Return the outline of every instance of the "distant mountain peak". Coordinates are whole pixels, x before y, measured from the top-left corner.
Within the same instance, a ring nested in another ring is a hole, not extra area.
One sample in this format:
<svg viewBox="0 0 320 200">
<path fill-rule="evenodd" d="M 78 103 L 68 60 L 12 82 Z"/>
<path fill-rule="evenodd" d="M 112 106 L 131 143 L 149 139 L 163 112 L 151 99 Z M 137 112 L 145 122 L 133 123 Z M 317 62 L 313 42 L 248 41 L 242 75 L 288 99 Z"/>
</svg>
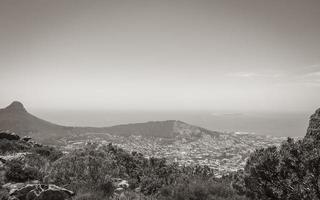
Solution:
<svg viewBox="0 0 320 200">
<path fill-rule="evenodd" d="M 27 112 L 24 106 L 21 102 L 17 101 L 13 101 L 10 105 L 5 108 L 5 110 L 9 111 L 22 112 Z"/>
</svg>

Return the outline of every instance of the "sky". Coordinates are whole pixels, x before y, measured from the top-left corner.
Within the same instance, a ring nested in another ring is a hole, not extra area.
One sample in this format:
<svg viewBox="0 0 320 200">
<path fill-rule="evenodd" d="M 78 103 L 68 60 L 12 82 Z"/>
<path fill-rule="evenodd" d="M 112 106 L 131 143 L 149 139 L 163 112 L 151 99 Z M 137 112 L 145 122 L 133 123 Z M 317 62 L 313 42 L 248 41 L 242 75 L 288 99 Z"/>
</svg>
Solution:
<svg viewBox="0 0 320 200">
<path fill-rule="evenodd" d="M 320 0 L 279 0 L 275 1 L 255 0 L 103 0 L 54 0 L 0 0 L 0 104 L 2 108 L 17 99 L 33 109 L 130 110 L 223 110 L 246 111 L 313 111 L 320 106 Z"/>
</svg>

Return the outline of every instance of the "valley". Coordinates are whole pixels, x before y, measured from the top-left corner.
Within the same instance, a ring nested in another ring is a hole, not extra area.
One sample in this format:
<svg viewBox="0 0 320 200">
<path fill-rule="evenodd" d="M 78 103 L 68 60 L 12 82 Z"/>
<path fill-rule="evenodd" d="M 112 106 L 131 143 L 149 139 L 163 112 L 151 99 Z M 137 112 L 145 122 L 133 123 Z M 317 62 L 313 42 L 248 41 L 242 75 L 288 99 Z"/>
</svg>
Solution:
<svg viewBox="0 0 320 200">
<path fill-rule="evenodd" d="M 77 137 L 63 138 L 60 143 L 64 143 L 62 149 L 67 152 L 78 148 L 82 148 L 88 142 L 103 144 L 107 144 L 111 143 L 120 147 L 130 152 L 136 152 L 141 153 L 147 157 L 165 158 L 170 162 L 176 162 L 180 165 L 204 165 L 208 166 L 214 170 L 217 177 L 236 171 L 243 168 L 249 155 L 256 149 L 274 145 L 279 146 L 286 138 L 249 134 L 225 133 L 220 133 L 216 135 L 202 133 L 201 136 L 195 138 L 187 139 L 183 137 L 169 138 L 145 137 L 137 135 L 125 136 L 121 136 L 105 133 L 101 134 L 89 133 L 79 135 Z"/>
</svg>

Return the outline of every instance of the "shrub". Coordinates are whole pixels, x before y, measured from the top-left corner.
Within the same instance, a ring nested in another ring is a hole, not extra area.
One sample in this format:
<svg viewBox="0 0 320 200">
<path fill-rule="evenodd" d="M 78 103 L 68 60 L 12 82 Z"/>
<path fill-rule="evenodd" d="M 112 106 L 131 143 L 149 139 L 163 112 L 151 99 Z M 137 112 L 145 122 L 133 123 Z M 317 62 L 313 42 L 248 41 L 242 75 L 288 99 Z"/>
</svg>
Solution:
<svg viewBox="0 0 320 200">
<path fill-rule="evenodd" d="M 90 144 L 81 149 L 77 150 L 65 155 L 53 162 L 48 178 L 52 183 L 63 186 L 76 192 L 77 194 L 75 199 L 80 200 L 98 200 L 107 198 L 112 199 L 122 198 L 135 200 L 136 199 L 142 199 L 191 200 L 203 200 L 207 199 L 228 200 L 239 200 L 245 198 L 236 194 L 235 190 L 230 187 L 230 180 L 221 180 L 220 182 L 213 178 L 213 170 L 207 167 L 196 166 L 184 167 L 180 167 L 176 164 L 167 163 L 166 159 L 153 158 L 147 159 L 138 153 L 134 153 L 130 154 L 122 149 L 112 145 L 102 146 L 95 144 Z M 115 186 L 112 182 L 113 178 L 120 178 L 128 180 L 130 188 L 119 196 L 112 196 L 114 193 Z"/>
<path fill-rule="evenodd" d="M 53 163 L 52 168 L 49 174 L 49 179 L 54 183 L 58 185 L 65 185 L 69 188 L 76 191 L 85 188 L 89 190 L 98 191 L 102 191 L 106 196 L 110 196 L 113 192 L 113 187 L 111 183 L 110 185 L 111 180 L 109 175 L 119 176 L 118 169 L 113 160 L 112 156 L 110 155 L 102 149 L 95 145 L 87 145 L 84 149 L 75 151 L 69 154 L 65 155 Z"/>
<path fill-rule="evenodd" d="M 55 148 L 54 147 L 44 146 L 36 146 L 38 147 L 34 147 L 32 150 L 34 153 L 39 154 L 39 155 L 48 159 L 52 162 L 60 158 L 61 156 L 62 158 L 63 153 Z"/>
<path fill-rule="evenodd" d="M 320 195 L 318 183 L 320 176 L 320 142 L 311 140 L 295 141 L 292 139 L 288 138 L 288 140 L 281 145 L 280 148 L 273 147 L 257 150 L 251 155 L 247 162 L 243 175 L 245 189 L 245 193 L 252 199 L 276 199 L 280 200 L 285 199 L 320 199 Z"/>
<path fill-rule="evenodd" d="M 94 191 L 78 191 L 76 195 L 73 198 L 73 200 L 104 200 L 106 199 L 103 194 L 100 193 L 102 192 Z"/>
<path fill-rule="evenodd" d="M 235 190 L 230 187 L 230 183 L 220 179 L 219 180 L 211 179 L 202 179 L 201 177 L 195 178 L 190 177 L 187 182 L 181 181 L 174 185 L 168 186 L 161 188 L 159 196 L 160 199 L 173 200 L 217 200 L 215 199 L 223 200 L 242 200 L 246 199 L 246 198 L 237 194 Z"/>
<path fill-rule="evenodd" d="M 2 189 L 1 187 L 0 192 L 0 200 L 8 200 L 9 198 L 9 191 L 5 190 L 7 189 Z"/>
<path fill-rule="evenodd" d="M 40 172 L 35 167 L 27 166 L 26 166 L 24 162 L 16 160 L 14 160 L 7 163 L 8 168 L 6 172 L 6 178 L 8 181 L 19 182 L 23 182 L 31 180 L 37 180 L 42 177 L 41 176 Z"/>
<path fill-rule="evenodd" d="M 0 153 L 2 154 L 11 153 L 24 152 L 30 149 L 31 149 L 31 145 L 27 143 L 26 142 L 13 140 L 1 139 L 0 142 Z"/>
</svg>

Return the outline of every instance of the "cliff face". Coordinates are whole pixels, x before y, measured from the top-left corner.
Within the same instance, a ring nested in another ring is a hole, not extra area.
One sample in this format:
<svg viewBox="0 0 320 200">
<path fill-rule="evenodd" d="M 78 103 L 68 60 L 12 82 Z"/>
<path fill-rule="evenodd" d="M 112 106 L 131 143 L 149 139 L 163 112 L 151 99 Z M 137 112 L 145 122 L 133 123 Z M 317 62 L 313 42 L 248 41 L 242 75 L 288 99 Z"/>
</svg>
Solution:
<svg viewBox="0 0 320 200">
<path fill-rule="evenodd" d="M 320 108 L 312 115 L 311 116 L 309 122 L 309 126 L 307 130 L 306 138 L 310 138 L 318 140 L 320 140 Z"/>
</svg>

